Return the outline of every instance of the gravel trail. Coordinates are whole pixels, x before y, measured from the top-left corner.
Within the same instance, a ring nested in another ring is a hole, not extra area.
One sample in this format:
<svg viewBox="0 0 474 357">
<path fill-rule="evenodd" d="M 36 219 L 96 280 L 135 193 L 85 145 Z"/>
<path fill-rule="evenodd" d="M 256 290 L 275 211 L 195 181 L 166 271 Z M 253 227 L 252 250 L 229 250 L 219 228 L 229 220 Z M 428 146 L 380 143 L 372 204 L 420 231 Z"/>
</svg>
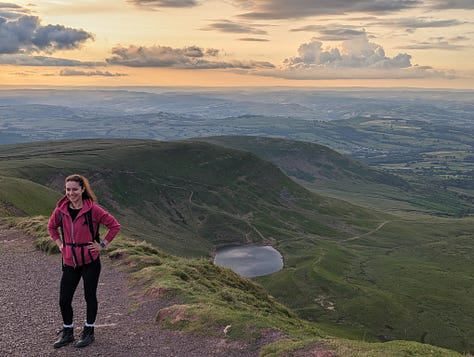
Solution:
<svg viewBox="0 0 474 357">
<path fill-rule="evenodd" d="M 51 346 L 58 337 L 56 333 L 62 326 L 58 302 L 61 269 L 59 256 L 49 256 L 34 247 L 32 238 L 20 231 L 0 227 L 0 356 L 133 356 L 227 356 L 258 356 L 258 348 L 228 342 L 223 338 L 205 337 L 162 329 L 154 322 L 157 311 L 171 303 L 154 298 L 149 300 L 129 286 L 127 273 L 111 264 L 108 257 L 102 257 L 102 269 L 98 290 L 99 310 L 95 330 L 96 341 L 86 348 L 78 349 L 71 344 L 57 350 Z M 85 306 L 81 281 L 75 295 L 73 304 L 74 312 L 75 337 L 78 338 L 85 319 Z"/>
</svg>

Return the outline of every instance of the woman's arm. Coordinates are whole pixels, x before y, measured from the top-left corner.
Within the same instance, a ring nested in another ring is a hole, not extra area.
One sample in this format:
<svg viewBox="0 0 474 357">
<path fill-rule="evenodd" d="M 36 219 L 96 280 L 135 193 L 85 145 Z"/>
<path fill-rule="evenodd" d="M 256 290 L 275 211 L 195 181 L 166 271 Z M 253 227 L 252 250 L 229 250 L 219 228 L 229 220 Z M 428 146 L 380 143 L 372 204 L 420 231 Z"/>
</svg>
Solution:
<svg viewBox="0 0 474 357">
<path fill-rule="evenodd" d="M 55 208 L 50 218 L 49 217 L 48 226 L 47 224 L 48 231 L 51 237 L 55 242 L 58 245 L 58 241 L 62 244 L 60 235 L 58 231 L 60 220 L 58 208 Z"/>
<path fill-rule="evenodd" d="M 62 253 L 63 247 L 63 243 L 61 239 L 56 239 L 58 240 L 54 240 L 55 243 L 58 247 L 61 253 Z"/>
<path fill-rule="evenodd" d="M 102 224 L 106 226 L 108 230 L 105 237 L 104 237 L 103 241 L 107 245 L 112 241 L 121 229 L 121 225 L 114 216 L 107 211 L 101 207 L 95 204 L 96 211 L 99 219 L 97 221 Z"/>
</svg>

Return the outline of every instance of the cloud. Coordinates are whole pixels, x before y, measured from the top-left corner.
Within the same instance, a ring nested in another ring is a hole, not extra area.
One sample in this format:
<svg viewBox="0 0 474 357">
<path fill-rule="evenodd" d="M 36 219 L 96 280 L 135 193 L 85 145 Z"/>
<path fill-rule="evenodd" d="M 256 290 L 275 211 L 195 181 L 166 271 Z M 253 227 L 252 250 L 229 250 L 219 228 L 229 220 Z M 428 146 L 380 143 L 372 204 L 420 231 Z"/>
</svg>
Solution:
<svg viewBox="0 0 474 357">
<path fill-rule="evenodd" d="M 410 55 L 406 53 L 400 53 L 393 57 L 386 56 L 384 49 L 379 45 L 368 40 L 367 36 L 360 36 L 343 42 L 341 48 L 334 47 L 323 48 L 322 42 L 313 37 L 310 42 L 300 45 L 297 56 L 288 58 L 284 61 L 282 66 L 277 69 L 264 71 L 255 74 L 291 79 L 307 80 L 312 79 L 363 79 L 406 78 L 447 77 L 446 73 L 434 71 L 432 68 L 412 65 Z"/>
<path fill-rule="evenodd" d="M 285 63 L 287 67 L 305 67 L 318 66 L 340 68 L 377 68 L 381 69 L 400 68 L 411 67 L 411 57 L 407 54 L 399 54 L 393 58 L 387 57 L 382 46 L 370 42 L 365 35 L 342 42 L 342 50 L 335 48 L 323 49 L 322 44 L 318 39 L 314 38 L 308 43 L 300 45 L 298 52 L 298 56 L 286 59 Z"/>
<path fill-rule="evenodd" d="M 163 8 L 179 8 L 194 7 L 199 5 L 199 2 L 196 0 L 128 0 L 128 2 L 132 3 L 142 8 L 154 11 Z"/>
<path fill-rule="evenodd" d="M 42 26 L 38 17 L 25 14 L 26 10 L 13 4 L 8 4 L 0 3 L 0 54 L 21 54 L 37 52 L 52 53 L 58 50 L 67 50 L 79 48 L 86 40 L 93 39 L 93 35 L 83 30 L 78 29 L 68 28 L 62 25 L 50 25 Z"/>
<path fill-rule="evenodd" d="M 369 70 L 358 68 L 354 68 L 342 70 L 334 68 L 291 68 L 283 70 L 274 70 L 262 71 L 254 73 L 256 75 L 281 78 L 293 80 L 334 80 L 341 79 L 345 80 L 360 79 L 371 79 L 375 80 L 380 79 L 411 79 L 434 78 L 454 79 L 457 75 L 453 72 L 448 72 L 436 71 L 429 67 L 414 66 L 406 69 L 394 69 L 390 71 L 379 69 L 373 69 Z"/>
<path fill-rule="evenodd" d="M 8 3 L 0 3 L 0 18 L 9 19 L 15 19 L 25 14 L 29 14 L 30 12 L 26 9 L 16 4 Z"/>
<path fill-rule="evenodd" d="M 241 38 L 237 39 L 240 41 L 257 42 L 266 42 L 270 41 L 268 39 L 260 38 L 254 38 L 248 37 L 246 38 Z"/>
<path fill-rule="evenodd" d="M 115 65 L 120 65 L 132 67 L 161 67 L 185 69 L 244 69 L 267 68 L 274 68 L 274 65 L 268 62 L 254 61 L 218 61 L 219 50 L 215 49 L 204 49 L 197 46 L 192 46 L 181 48 L 174 48 L 166 46 L 155 46 L 147 47 L 130 45 L 129 47 L 118 46 L 112 49 L 113 57 L 106 59 L 107 63 Z"/>
<path fill-rule="evenodd" d="M 60 71 L 60 76 L 98 76 L 111 77 L 115 77 L 128 76 L 127 74 L 119 73 L 112 73 L 108 71 L 86 71 L 71 69 L 64 69 Z"/>
<path fill-rule="evenodd" d="M 206 31 L 218 31 L 228 33 L 244 33 L 262 35 L 266 35 L 267 33 L 266 31 L 259 29 L 254 26 L 252 26 L 245 24 L 238 23 L 228 20 L 220 20 L 200 29 Z"/>
<path fill-rule="evenodd" d="M 350 26 L 346 26 L 335 24 L 330 24 L 326 25 L 310 25 L 299 28 L 291 29 L 292 32 L 302 31 L 317 32 L 321 34 L 316 37 L 320 40 L 325 41 L 342 41 L 351 39 L 360 36 L 365 36 L 366 34 L 365 29 L 361 29 L 357 27 Z"/>
<path fill-rule="evenodd" d="M 65 50 L 78 48 L 80 44 L 93 37 L 91 34 L 83 30 L 79 30 L 68 28 L 62 25 L 49 25 L 45 26 L 37 27 L 34 37 L 31 39 L 35 47 L 43 51 L 50 52 L 58 50 Z"/>
<path fill-rule="evenodd" d="M 466 45 L 458 44 L 458 42 L 469 40 L 467 37 L 461 36 L 457 36 L 452 38 L 438 37 L 432 37 L 425 41 L 420 41 L 409 45 L 398 47 L 404 49 L 426 50 L 430 50 L 434 49 L 441 50 L 458 51 L 463 50 L 468 47 Z"/>
<path fill-rule="evenodd" d="M 5 9 L 3 8 L 9 9 L 7 8 L 14 9 L 21 9 L 21 6 L 17 5 L 18 4 L 8 3 L 0 3 L 0 9 Z"/>
<path fill-rule="evenodd" d="M 462 25 L 466 23 L 455 19 L 439 20 L 434 19 L 425 17 L 419 17 L 415 18 L 408 18 L 392 19 L 388 19 L 381 21 L 371 23 L 370 25 L 382 26 L 387 27 L 405 28 L 409 32 L 413 32 L 417 29 L 422 28 L 440 28 L 457 26 Z"/>
<path fill-rule="evenodd" d="M 463 9 L 470 10 L 474 9 L 474 2 L 471 0 L 432 0 L 431 3 L 431 7 L 435 9 L 441 9 L 445 10 L 450 9 Z"/>
<path fill-rule="evenodd" d="M 25 54 L 0 54 L 0 64 L 6 64 L 24 66 L 86 66 L 90 67 L 95 66 L 102 66 L 105 64 L 102 62 L 86 62 L 75 60 L 58 58 L 43 56 L 33 56 Z"/>
<path fill-rule="evenodd" d="M 313 0 L 295 0 L 291 1 L 283 0 L 256 0 L 252 1 L 246 0 L 234 0 L 235 3 L 251 11 L 240 15 L 245 18 L 256 19 L 290 19 L 314 16 L 356 13 L 373 13 L 377 14 L 384 13 L 391 13 L 415 7 L 423 2 L 420 0 L 321 0 L 317 1 Z"/>
</svg>

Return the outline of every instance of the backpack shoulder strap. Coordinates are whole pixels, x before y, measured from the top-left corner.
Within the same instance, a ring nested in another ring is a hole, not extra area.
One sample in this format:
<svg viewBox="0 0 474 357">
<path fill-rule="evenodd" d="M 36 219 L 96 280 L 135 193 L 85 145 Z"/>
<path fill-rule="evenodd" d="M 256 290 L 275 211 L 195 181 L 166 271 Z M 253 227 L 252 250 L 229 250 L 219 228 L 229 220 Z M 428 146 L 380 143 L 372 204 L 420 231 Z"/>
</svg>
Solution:
<svg viewBox="0 0 474 357">
<path fill-rule="evenodd" d="M 100 237 L 99 228 L 100 224 L 97 225 L 97 231 L 94 231 L 92 216 L 92 208 L 85 213 L 85 218 L 89 227 L 89 228 L 93 241 L 95 240 L 98 243 L 100 243 Z"/>
<path fill-rule="evenodd" d="M 63 224 L 63 214 L 60 210 L 59 212 L 60 216 L 59 224 L 60 234 L 61 232 L 61 237 L 63 245 L 65 245 L 64 231 Z"/>
</svg>

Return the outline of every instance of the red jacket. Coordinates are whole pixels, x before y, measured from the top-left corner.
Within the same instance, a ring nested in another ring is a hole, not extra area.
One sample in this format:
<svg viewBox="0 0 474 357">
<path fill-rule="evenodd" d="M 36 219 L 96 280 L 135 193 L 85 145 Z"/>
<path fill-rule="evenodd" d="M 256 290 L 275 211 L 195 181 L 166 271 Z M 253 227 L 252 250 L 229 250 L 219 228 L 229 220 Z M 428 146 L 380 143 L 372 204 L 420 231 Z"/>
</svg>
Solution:
<svg viewBox="0 0 474 357">
<path fill-rule="evenodd" d="M 88 246 L 73 246 L 69 244 L 82 244 L 89 243 L 93 241 L 89 226 L 84 215 L 88 210 L 92 210 L 92 220 L 95 233 L 100 223 L 104 225 L 109 229 L 103 240 L 105 240 L 110 243 L 115 237 L 120 230 L 120 224 L 113 216 L 100 206 L 96 204 L 90 199 L 83 199 L 83 207 L 73 222 L 68 211 L 69 201 L 65 195 L 57 204 L 48 222 L 48 230 L 53 240 L 61 239 L 59 229 L 62 212 L 62 221 L 65 243 L 62 250 L 63 263 L 70 266 L 80 266 L 89 263 L 94 260 L 99 256 L 98 252 L 89 251 Z"/>
</svg>

